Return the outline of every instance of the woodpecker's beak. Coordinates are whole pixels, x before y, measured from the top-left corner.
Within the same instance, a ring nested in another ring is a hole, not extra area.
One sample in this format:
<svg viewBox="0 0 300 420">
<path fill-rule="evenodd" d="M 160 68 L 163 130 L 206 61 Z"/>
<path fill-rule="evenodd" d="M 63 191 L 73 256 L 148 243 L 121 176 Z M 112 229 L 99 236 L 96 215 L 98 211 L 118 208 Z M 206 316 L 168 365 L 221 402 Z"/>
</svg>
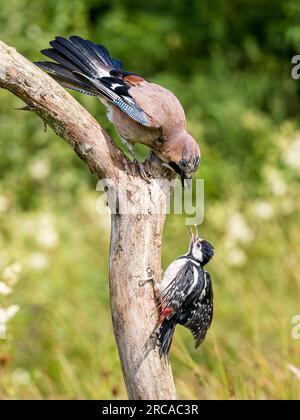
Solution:
<svg viewBox="0 0 300 420">
<path fill-rule="evenodd" d="M 189 227 L 190 235 L 190 239 L 191 243 L 194 243 L 195 239 L 193 231 L 191 227 Z"/>
<path fill-rule="evenodd" d="M 191 227 L 189 227 L 190 237 L 189 252 L 191 252 L 195 241 L 195 239 L 193 231 Z"/>
<path fill-rule="evenodd" d="M 196 231 L 196 235 L 195 240 L 201 239 L 199 232 L 198 225 L 195 225 Z"/>
</svg>

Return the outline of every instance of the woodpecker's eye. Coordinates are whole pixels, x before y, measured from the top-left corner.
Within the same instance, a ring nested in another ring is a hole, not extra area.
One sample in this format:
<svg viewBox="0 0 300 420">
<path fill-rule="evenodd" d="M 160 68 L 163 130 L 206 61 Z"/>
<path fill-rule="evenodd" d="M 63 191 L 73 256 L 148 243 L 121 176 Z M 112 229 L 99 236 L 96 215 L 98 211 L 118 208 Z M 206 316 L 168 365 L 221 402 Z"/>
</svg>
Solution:
<svg viewBox="0 0 300 420">
<path fill-rule="evenodd" d="M 184 159 L 180 161 L 180 166 L 181 166 L 185 168 L 187 165 L 187 161 Z"/>
<path fill-rule="evenodd" d="M 197 243 L 197 247 L 200 248 L 201 244 L 199 243 Z"/>
</svg>

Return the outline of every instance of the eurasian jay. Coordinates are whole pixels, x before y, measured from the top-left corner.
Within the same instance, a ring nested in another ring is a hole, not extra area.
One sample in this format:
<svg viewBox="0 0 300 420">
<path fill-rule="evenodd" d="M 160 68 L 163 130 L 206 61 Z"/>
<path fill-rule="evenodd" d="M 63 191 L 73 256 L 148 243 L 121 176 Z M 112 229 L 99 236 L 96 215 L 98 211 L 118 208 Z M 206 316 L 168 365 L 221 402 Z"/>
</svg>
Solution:
<svg viewBox="0 0 300 420">
<path fill-rule="evenodd" d="M 130 153 L 138 164 L 142 177 L 149 183 L 149 179 L 142 164 L 137 161 L 134 150 L 135 143 L 140 143 L 150 147 L 158 157 L 180 175 L 183 185 L 185 179 L 190 179 L 200 164 L 200 149 L 193 137 L 186 130 L 186 121 L 184 111 L 178 99 L 168 90 L 159 85 L 147 81 L 134 73 L 122 70 L 120 61 L 111 58 L 107 49 L 103 46 L 77 36 L 73 36 L 69 38 L 57 37 L 50 43 L 51 47 L 40 52 L 54 61 L 41 61 L 34 63 L 45 70 L 59 83 L 63 86 L 93 96 L 97 96 L 106 107 L 109 120 L 113 123 L 121 138 L 126 144 Z"/>
</svg>

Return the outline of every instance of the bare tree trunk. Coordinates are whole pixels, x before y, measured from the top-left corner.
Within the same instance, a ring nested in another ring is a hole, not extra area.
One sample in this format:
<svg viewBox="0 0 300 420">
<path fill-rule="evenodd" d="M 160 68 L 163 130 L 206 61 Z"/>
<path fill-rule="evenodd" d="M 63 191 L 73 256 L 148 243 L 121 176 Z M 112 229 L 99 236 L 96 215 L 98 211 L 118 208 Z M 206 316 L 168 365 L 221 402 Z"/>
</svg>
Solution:
<svg viewBox="0 0 300 420">
<path fill-rule="evenodd" d="M 150 285 L 141 288 L 138 282 L 147 278 L 146 267 L 151 267 L 157 279 L 160 278 L 160 257 L 162 233 L 167 203 L 168 191 L 162 179 L 170 179 L 171 175 L 159 165 L 156 159 L 152 159 L 149 166 L 154 178 L 148 186 L 140 177 L 136 165 L 129 161 L 117 147 L 113 141 L 102 129 L 95 119 L 52 79 L 10 47 L 0 41 L 0 87 L 7 89 L 20 98 L 48 125 L 69 144 L 97 177 L 109 179 L 118 187 L 124 181 L 129 181 L 126 195 L 133 210 L 141 208 L 143 211 L 121 212 L 119 201 L 117 214 L 112 214 L 110 265 L 110 288 L 113 325 L 128 395 L 132 399 L 175 399 L 175 391 L 170 364 L 165 360 L 160 359 L 157 351 L 153 351 L 140 364 L 139 355 L 154 326 L 156 319 L 150 316 L 154 306 L 153 291 Z M 145 203 L 152 203 L 156 206 L 145 211 Z"/>
<path fill-rule="evenodd" d="M 143 287 L 139 287 L 139 282 L 147 279 L 147 267 L 151 268 L 156 279 L 160 279 L 161 268 L 160 263 L 162 234 L 165 217 L 165 213 L 168 196 L 168 190 L 164 190 L 164 186 L 158 182 L 153 185 L 144 187 L 143 193 L 140 192 L 141 182 L 137 183 L 133 181 L 129 187 L 131 191 L 139 188 L 139 194 L 134 195 L 136 202 L 132 204 L 144 209 L 144 214 L 120 214 L 112 215 L 112 230 L 110 260 L 110 275 L 111 307 L 114 329 L 126 385 L 129 397 L 133 399 L 175 399 L 175 391 L 169 362 L 160 359 L 156 351 L 151 353 L 141 362 L 138 357 L 142 352 L 142 348 L 148 339 L 157 319 L 157 315 L 155 310 L 154 293 L 150 283 Z M 144 204 L 152 201 L 159 205 L 147 213 Z"/>
</svg>

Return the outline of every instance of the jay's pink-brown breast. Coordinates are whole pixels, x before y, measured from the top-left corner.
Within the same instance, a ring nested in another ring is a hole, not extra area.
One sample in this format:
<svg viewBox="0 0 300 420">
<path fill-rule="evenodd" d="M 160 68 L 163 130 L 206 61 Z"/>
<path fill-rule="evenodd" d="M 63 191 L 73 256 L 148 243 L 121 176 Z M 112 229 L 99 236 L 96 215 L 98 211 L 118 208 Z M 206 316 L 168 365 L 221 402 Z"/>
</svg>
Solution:
<svg viewBox="0 0 300 420">
<path fill-rule="evenodd" d="M 136 84 L 129 89 L 130 94 L 140 108 L 150 117 L 153 122 L 153 125 L 161 127 L 165 135 L 175 130 L 185 128 L 186 123 L 184 111 L 179 101 L 173 93 L 159 85 L 152 83 L 145 81 Z"/>
<path fill-rule="evenodd" d="M 168 90 L 158 85 L 146 81 L 140 78 L 136 80 L 129 80 L 133 85 L 128 91 L 137 104 L 151 119 L 152 125 L 148 127 L 143 126 L 130 118 L 117 108 L 113 106 L 112 121 L 121 137 L 132 143 L 138 142 L 149 146 L 155 149 L 158 141 L 165 139 L 174 132 L 185 128 L 185 115 L 182 106 L 176 97 Z"/>
</svg>

